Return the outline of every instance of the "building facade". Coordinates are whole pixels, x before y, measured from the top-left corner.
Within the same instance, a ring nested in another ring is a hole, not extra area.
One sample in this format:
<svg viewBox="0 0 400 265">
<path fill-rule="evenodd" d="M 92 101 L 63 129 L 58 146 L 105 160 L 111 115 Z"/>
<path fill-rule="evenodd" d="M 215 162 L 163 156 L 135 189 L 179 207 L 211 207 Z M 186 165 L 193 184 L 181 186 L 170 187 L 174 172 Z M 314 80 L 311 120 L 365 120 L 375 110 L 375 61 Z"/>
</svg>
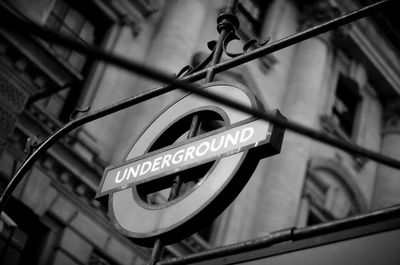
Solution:
<svg viewBox="0 0 400 265">
<path fill-rule="evenodd" d="M 217 75 L 215 80 L 243 84 L 252 90 L 269 109 L 279 109 L 288 119 L 394 158 L 400 159 L 399 103 L 400 83 L 399 24 L 392 10 L 386 11 L 263 57 Z M 80 127 L 54 145 L 35 165 L 19 185 L 2 216 L 0 235 L 0 262 L 6 264 L 83 264 L 144 264 L 150 256 L 150 249 L 138 247 L 114 229 L 107 215 L 107 202 L 94 199 L 104 168 L 123 160 L 126 152 L 142 130 L 168 105 L 184 93 L 176 90 Z M 255 238 L 283 228 L 300 227 L 343 218 L 400 203 L 398 171 L 356 154 L 347 153 L 287 131 L 279 155 L 261 160 L 250 181 L 231 206 L 211 224 L 205 224 L 199 233 L 166 248 L 164 257 L 182 256 L 209 248 Z M 3 190 L 25 156 L 27 138 L 31 139 L 31 149 L 76 115 L 83 115 L 73 110 L 88 107 L 93 111 L 157 87 L 159 83 L 139 77 L 127 71 L 39 38 L 0 29 L 0 185 Z M 94 0 L 79 2 L 66 0 L 0 1 L 1 12 L 9 12 L 59 32 L 84 44 L 96 46 L 171 74 L 177 73 L 186 65 L 198 65 L 210 52 L 206 42 L 218 39 L 216 20 L 224 5 L 224 1 L 198 0 L 149 1 L 141 0 L 106 1 Z M 230 52 L 238 52 L 245 41 L 255 37 L 262 40 L 269 36 L 272 42 L 366 5 L 371 1 L 278 0 L 267 1 L 241 0 L 237 9 L 241 27 L 236 34 L 242 38 L 227 47 Z M 162 203 L 162 192 L 148 196 L 157 203 Z"/>
</svg>

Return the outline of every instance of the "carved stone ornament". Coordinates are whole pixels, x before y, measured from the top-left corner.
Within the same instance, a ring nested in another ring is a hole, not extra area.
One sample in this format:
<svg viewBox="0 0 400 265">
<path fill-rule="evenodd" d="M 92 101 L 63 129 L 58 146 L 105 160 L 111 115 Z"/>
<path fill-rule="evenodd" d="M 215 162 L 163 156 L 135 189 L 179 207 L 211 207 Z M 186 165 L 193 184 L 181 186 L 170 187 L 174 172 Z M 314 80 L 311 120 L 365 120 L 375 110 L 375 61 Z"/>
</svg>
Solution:
<svg viewBox="0 0 400 265">
<path fill-rule="evenodd" d="M 16 123 L 16 116 L 0 104 L 0 136 L 6 136 L 10 135 L 13 131 L 15 127 Z"/>
<path fill-rule="evenodd" d="M 26 93 L 11 84 L 5 77 L 0 74 L 0 99 L 1 103 L 5 105 L 8 109 L 16 113 L 20 113 L 24 110 L 25 104 L 28 98 Z"/>
</svg>

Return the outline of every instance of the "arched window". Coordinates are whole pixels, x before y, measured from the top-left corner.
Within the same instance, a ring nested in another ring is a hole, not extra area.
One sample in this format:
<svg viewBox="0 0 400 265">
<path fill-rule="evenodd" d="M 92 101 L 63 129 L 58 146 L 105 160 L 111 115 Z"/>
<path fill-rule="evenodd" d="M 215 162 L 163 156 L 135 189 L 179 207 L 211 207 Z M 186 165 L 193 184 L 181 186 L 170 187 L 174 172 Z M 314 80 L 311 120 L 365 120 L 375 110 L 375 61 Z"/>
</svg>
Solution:
<svg viewBox="0 0 400 265">
<path fill-rule="evenodd" d="M 357 184 L 346 168 L 338 161 L 331 159 L 313 159 L 309 164 L 305 181 L 298 221 L 298 226 L 307 226 L 344 218 L 364 212 L 367 208 L 366 201 Z"/>
</svg>

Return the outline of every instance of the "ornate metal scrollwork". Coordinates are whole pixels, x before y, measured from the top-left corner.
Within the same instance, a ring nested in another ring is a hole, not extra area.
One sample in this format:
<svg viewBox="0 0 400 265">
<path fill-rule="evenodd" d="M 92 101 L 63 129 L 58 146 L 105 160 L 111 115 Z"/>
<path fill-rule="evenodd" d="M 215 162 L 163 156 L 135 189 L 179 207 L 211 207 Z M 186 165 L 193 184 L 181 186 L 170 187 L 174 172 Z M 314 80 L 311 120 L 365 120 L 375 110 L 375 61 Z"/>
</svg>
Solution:
<svg viewBox="0 0 400 265">
<path fill-rule="evenodd" d="M 232 31 L 230 31 L 226 36 L 223 41 L 222 47 L 225 54 L 231 58 L 239 56 L 244 54 L 248 52 L 250 48 L 254 46 L 261 47 L 265 45 L 270 41 L 270 37 L 260 41 L 254 38 L 249 40 L 243 45 L 242 52 L 237 53 L 228 51 L 228 45 L 231 41 L 236 40 L 240 40 L 240 38 L 237 34 Z M 180 78 L 196 72 L 205 68 L 211 61 L 215 52 L 217 42 L 214 40 L 207 42 L 207 47 L 211 52 L 203 61 L 198 64 L 193 68 L 192 66 L 188 65 L 184 66 L 178 73 L 173 76 L 176 78 Z"/>
<path fill-rule="evenodd" d="M 26 154 L 25 158 L 23 162 L 25 162 L 34 152 L 40 145 L 41 143 L 38 138 L 37 136 L 35 137 L 29 137 L 26 142 L 24 152 Z"/>
<path fill-rule="evenodd" d="M 83 108 L 77 108 L 72 111 L 69 117 L 70 121 L 74 120 L 80 112 L 81 113 L 87 113 L 90 109 L 92 107 L 88 106 L 84 106 Z"/>
<path fill-rule="evenodd" d="M 178 73 L 174 75 L 174 78 L 180 78 L 196 72 L 205 68 L 211 61 L 215 52 L 216 44 L 217 42 L 214 40 L 207 42 L 207 46 L 208 48 L 211 52 L 203 61 L 198 64 L 193 68 L 192 66 L 188 65 L 184 66 Z"/>
<path fill-rule="evenodd" d="M 229 32 L 225 38 L 223 42 L 223 50 L 225 54 L 232 58 L 235 57 L 242 55 L 248 52 L 251 47 L 257 45 L 255 46 L 260 47 L 266 45 L 270 40 L 270 36 L 266 39 L 261 41 L 254 38 L 249 40 L 243 45 L 242 52 L 238 53 L 228 51 L 228 45 L 231 41 L 236 40 L 240 40 L 240 38 L 237 34 L 233 32 Z"/>
</svg>

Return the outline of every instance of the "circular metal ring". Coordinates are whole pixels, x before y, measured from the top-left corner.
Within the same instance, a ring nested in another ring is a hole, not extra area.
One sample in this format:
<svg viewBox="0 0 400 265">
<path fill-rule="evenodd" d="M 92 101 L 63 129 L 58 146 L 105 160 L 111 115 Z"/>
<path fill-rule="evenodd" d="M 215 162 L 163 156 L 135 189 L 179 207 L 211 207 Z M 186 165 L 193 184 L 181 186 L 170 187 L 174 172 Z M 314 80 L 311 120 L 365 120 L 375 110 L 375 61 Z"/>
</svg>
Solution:
<svg viewBox="0 0 400 265">
<path fill-rule="evenodd" d="M 150 246 L 158 238 L 166 244 L 183 238 L 197 231 L 202 226 L 198 226 L 206 219 L 214 218 L 224 210 L 238 194 L 246 183 L 256 167 L 258 160 L 252 159 L 251 150 L 247 150 L 236 154 L 218 159 L 208 171 L 206 175 L 196 187 L 186 194 L 184 198 L 180 198 L 162 207 L 144 207 L 143 201 L 139 195 L 137 186 L 123 190 L 117 191 L 110 195 L 109 202 L 109 210 L 111 218 L 115 221 L 115 225 L 120 232 L 130 237 L 139 245 Z M 161 134 L 165 130 L 175 122 L 191 113 L 202 110 L 218 111 L 223 118 L 226 125 L 233 124 L 249 118 L 249 115 L 226 106 L 211 101 L 192 94 L 188 94 L 167 107 L 143 132 L 127 154 L 125 161 L 145 154 Z M 242 86 L 219 82 L 215 82 L 206 85 L 201 88 L 224 96 L 228 95 L 233 100 L 254 108 L 260 108 L 261 104 L 249 90 Z"/>
</svg>

